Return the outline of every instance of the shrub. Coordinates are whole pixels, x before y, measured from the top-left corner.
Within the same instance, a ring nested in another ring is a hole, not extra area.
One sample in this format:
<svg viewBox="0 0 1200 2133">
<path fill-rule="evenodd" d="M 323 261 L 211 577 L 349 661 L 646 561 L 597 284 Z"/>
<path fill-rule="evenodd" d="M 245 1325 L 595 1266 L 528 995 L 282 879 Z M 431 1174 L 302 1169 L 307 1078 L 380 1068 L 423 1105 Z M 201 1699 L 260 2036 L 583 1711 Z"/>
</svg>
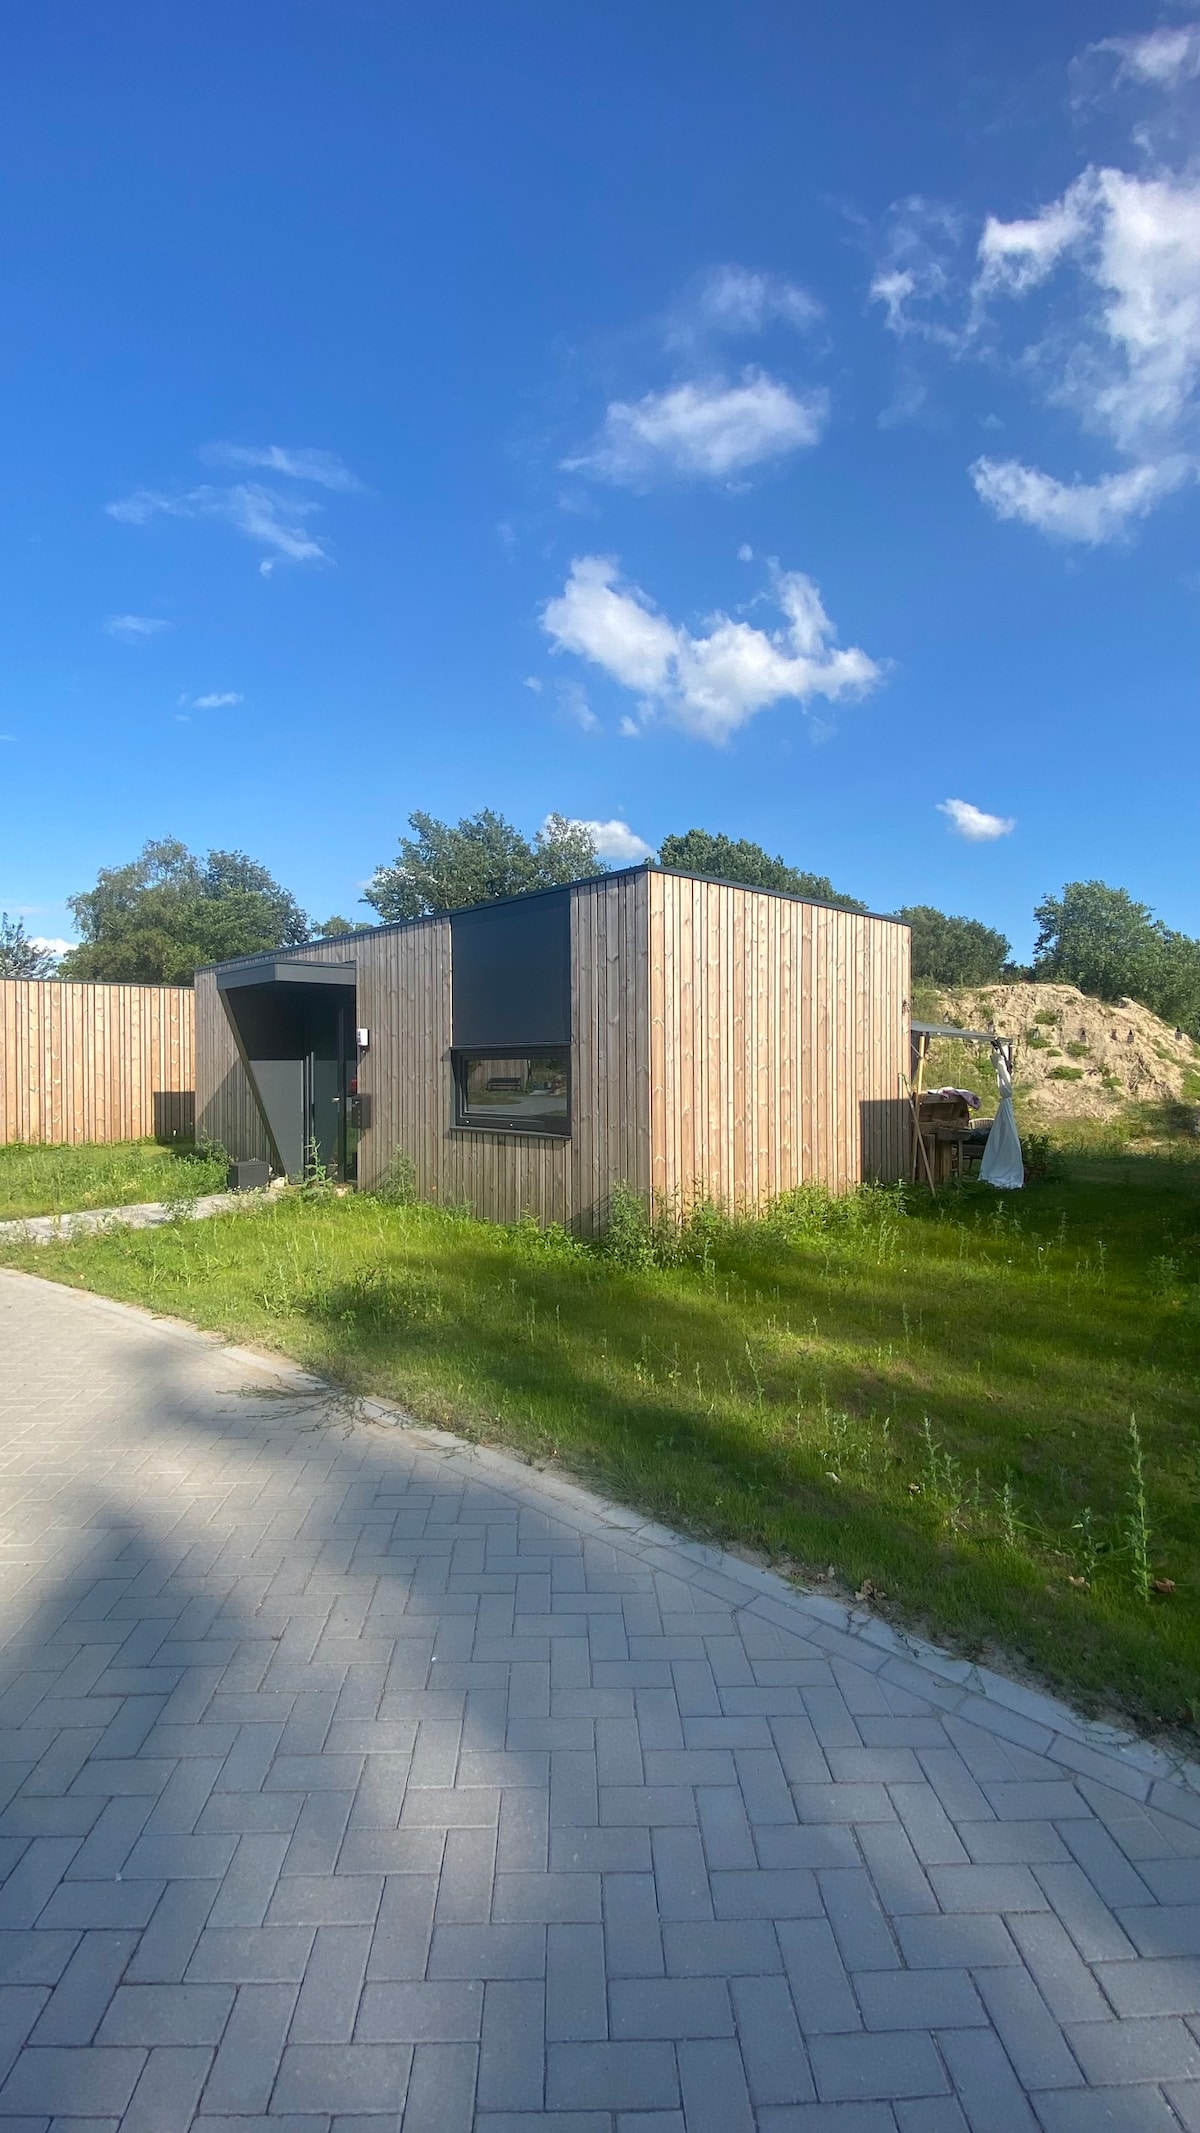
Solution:
<svg viewBox="0 0 1200 2133">
<path fill-rule="evenodd" d="M 1061 1166 L 1057 1153 L 1048 1134 L 1040 1132 L 1032 1132 L 1022 1136 L 1022 1152 L 1026 1182 L 1036 1182 L 1061 1175 Z"/>
<path fill-rule="evenodd" d="M 1078 1081 L 1084 1078 L 1084 1070 L 1078 1067 L 1058 1066 L 1050 1069 L 1048 1079 L 1059 1081 Z"/>
<path fill-rule="evenodd" d="M 415 1163 L 406 1152 L 397 1148 L 384 1172 L 369 1190 L 370 1196 L 393 1205 L 412 1205 L 417 1199 Z"/>
<path fill-rule="evenodd" d="M 1077 1040 L 1068 1043 L 1065 1048 L 1068 1057 L 1075 1059 L 1085 1058 L 1090 1055 L 1091 1046 L 1085 1041 Z"/>
</svg>

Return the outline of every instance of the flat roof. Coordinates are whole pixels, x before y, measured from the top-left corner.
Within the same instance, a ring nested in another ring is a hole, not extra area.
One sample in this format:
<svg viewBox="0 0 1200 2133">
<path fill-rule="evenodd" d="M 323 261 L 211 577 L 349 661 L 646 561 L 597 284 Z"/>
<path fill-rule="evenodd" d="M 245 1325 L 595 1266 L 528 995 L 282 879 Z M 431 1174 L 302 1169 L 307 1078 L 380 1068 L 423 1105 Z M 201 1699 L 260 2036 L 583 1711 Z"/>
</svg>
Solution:
<svg viewBox="0 0 1200 2133">
<path fill-rule="evenodd" d="M 357 940 L 428 923 L 469 912 L 508 906 L 579 889 L 622 880 L 638 874 L 651 873 L 708 883 L 714 886 L 740 888 L 746 892 L 866 918 L 911 929 L 910 923 L 895 915 L 863 910 L 848 910 L 846 905 L 739 882 L 690 870 L 664 867 L 649 859 L 638 864 L 519 894 L 419 915 L 415 918 L 366 924 L 342 934 L 315 937 L 293 948 L 282 948 L 270 952 L 271 957 L 291 959 L 316 946 L 349 945 Z M 231 970 L 248 961 L 261 962 L 268 959 L 260 953 L 251 957 L 235 958 L 223 963 L 197 966 L 198 970 Z"/>
<path fill-rule="evenodd" d="M 1007 1036 L 994 1030 L 981 1031 L 964 1029 L 956 1026 L 910 1021 L 910 1031 L 915 1034 L 979 1041 L 990 1043 L 1006 1043 L 1012 1041 Z"/>
<path fill-rule="evenodd" d="M 332 986 L 354 987 L 356 983 L 356 967 L 353 963 L 309 962 L 299 960 L 299 951 L 292 953 L 286 951 L 245 959 L 237 959 L 225 965 L 209 966 L 217 971 L 218 990 L 224 991 L 253 985 L 283 982 Z"/>
</svg>

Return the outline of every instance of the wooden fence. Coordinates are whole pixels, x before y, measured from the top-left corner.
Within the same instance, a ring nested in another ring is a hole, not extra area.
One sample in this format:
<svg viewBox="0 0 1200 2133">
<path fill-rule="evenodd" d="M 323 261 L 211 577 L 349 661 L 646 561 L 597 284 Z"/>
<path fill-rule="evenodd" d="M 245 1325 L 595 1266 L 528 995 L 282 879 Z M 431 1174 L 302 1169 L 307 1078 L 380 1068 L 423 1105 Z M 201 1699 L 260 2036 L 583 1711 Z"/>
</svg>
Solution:
<svg viewBox="0 0 1200 2133">
<path fill-rule="evenodd" d="M 187 1139 L 194 1135 L 195 1039 L 194 996 L 190 988 L 0 979 L 0 1142 L 49 1143 L 112 1142 L 142 1138 Z"/>
</svg>

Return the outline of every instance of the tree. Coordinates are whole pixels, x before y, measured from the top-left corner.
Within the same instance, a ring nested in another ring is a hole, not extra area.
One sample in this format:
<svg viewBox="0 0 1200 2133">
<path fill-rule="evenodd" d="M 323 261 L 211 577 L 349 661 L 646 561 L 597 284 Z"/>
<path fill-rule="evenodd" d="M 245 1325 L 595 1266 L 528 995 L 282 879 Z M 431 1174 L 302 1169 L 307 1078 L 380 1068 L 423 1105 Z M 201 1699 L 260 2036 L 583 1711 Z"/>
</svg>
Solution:
<svg viewBox="0 0 1200 2133">
<path fill-rule="evenodd" d="M 1114 889 L 1099 881 L 1067 883 L 1058 897 L 1048 894 L 1033 912 L 1040 928 L 1035 945 L 1034 971 L 1038 979 L 1071 983 L 1085 992 L 1110 1001 L 1126 996 L 1151 1004 L 1156 964 L 1160 958 L 1162 929 L 1156 927 L 1149 908 L 1131 898 L 1125 889 Z"/>
<path fill-rule="evenodd" d="M 1124 890 L 1095 881 L 1067 883 L 1058 897 L 1048 895 L 1034 911 L 1040 928 L 1035 950 L 1035 976 L 1071 983 L 1107 1001 L 1127 997 L 1141 1002 L 1166 1021 L 1200 1038 L 1200 942 L 1165 926 Z"/>
<path fill-rule="evenodd" d="M 210 851 L 202 862 L 179 839 L 149 841 L 137 858 L 122 867 L 101 869 L 95 887 L 68 899 L 82 940 L 59 967 L 63 977 L 118 982 L 190 984 L 199 965 L 303 943 L 309 934 L 308 920 L 292 896 L 261 866 L 240 852 Z"/>
<path fill-rule="evenodd" d="M 859 900 L 834 889 L 828 877 L 794 868 L 781 857 L 771 857 L 762 846 L 748 840 L 734 840 L 725 835 L 694 828 L 685 833 L 672 835 L 664 839 L 658 858 L 664 867 L 713 877 L 747 887 L 768 890 L 836 905 L 850 910 L 865 912 L 868 907 Z"/>
<path fill-rule="evenodd" d="M 995 983 L 1002 975 L 1012 948 L 1004 934 L 970 918 L 946 915 L 932 906 L 905 907 L 896 915 L 910 925 L 912 934 L 912 979 L 949 987 Z"/>
<path fill-rule="evenodd" d="M 42 948 L 27 935 L 22 920 L 18 917 L 11 920 L 7 912 L 0 912 L 0 978 L 45 979 L 55 973 L 56 959 L 53 953 Z"/>
<path fill-rule="evenodd" d="M 339 915 L 333 915 L 315 928 L 316 936 L 326 938 L 338 937 L 356 931 L 355 923 Z"/>
<path fill-rule="evenodd" d="M 491 808 L 451 826 L 419 810 L 407 818 L 415 836 L 402 838 L 395 862 L 377 868 L 364 898 L 385 921 L 405 920 L 564 884 L 604 870 L 588 829 L 553 814 L 531 841 Z"/>
</svg>

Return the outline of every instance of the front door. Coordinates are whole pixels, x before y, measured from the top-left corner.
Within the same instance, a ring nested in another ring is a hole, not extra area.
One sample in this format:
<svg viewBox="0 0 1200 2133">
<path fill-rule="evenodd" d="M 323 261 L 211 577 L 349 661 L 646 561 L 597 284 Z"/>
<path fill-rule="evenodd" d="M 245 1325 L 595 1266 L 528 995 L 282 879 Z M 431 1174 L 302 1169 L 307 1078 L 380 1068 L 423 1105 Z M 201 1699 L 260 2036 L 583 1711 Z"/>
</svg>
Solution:
<svg viewBox="0 0 1200 2133">
<path fill-rule="evenodd" d="M 337 1181 L 353 1182 L 356 1171 L 357 1136 L 355 1095 L 356 1063 L 352 1006 L 330 1004 L 326 1012 L 317 1014 L 311 1024 L 312 1048 L 305 1060 L 306 1170 L 320 1169 Z"/>
</svg>

